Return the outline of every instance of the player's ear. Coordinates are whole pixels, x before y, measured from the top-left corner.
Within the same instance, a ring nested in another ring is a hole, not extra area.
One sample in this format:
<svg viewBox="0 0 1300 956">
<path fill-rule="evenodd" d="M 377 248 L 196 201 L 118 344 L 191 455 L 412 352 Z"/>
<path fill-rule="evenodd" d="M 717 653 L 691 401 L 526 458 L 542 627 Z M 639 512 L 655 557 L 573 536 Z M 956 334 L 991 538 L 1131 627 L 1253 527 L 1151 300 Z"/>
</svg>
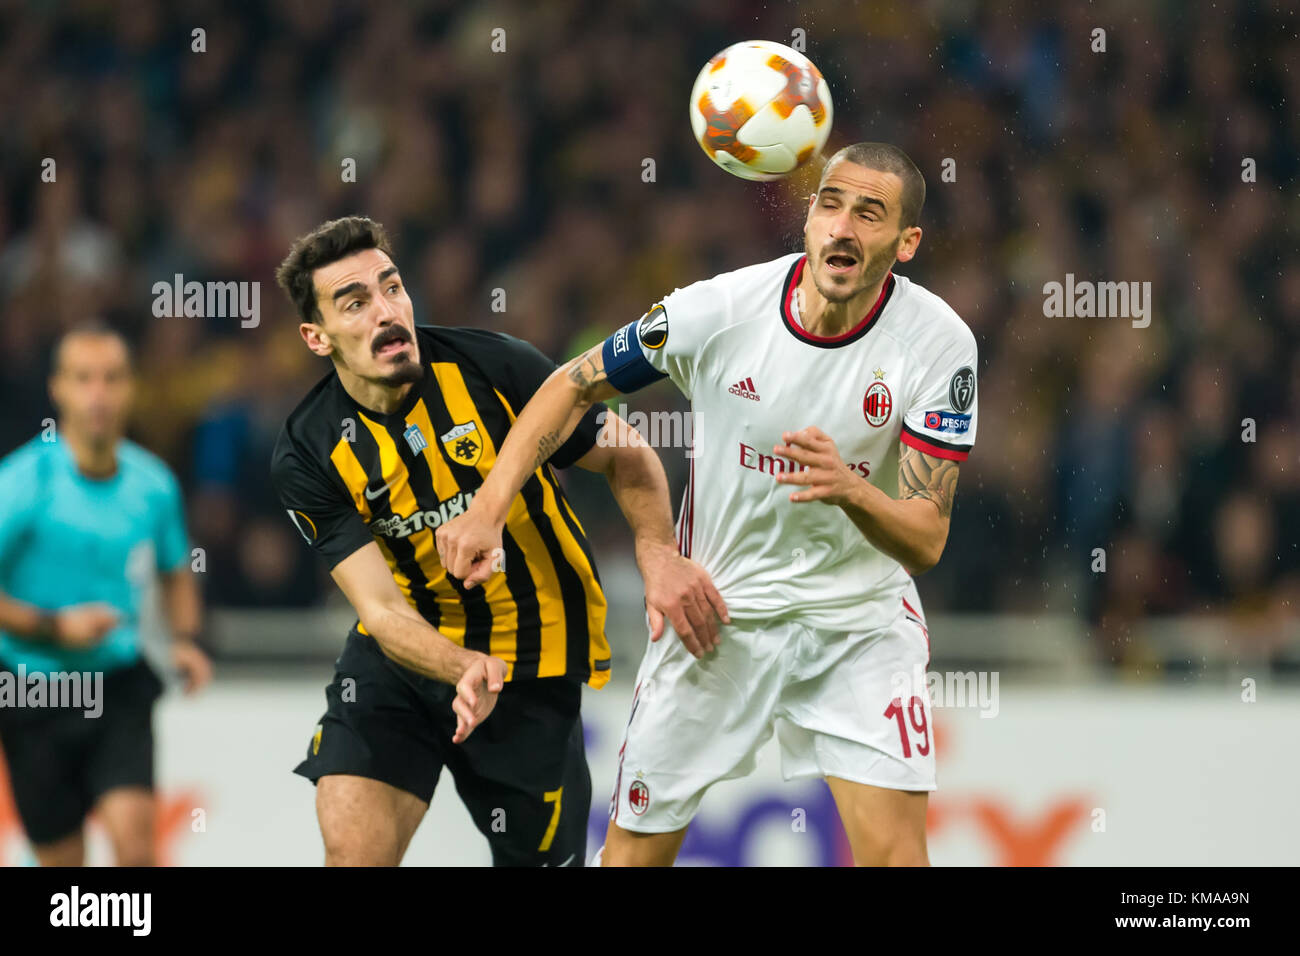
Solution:
<svg viewBox="0 0 1300 956">
<path fill-rule="evenodd" d="M 304 322 L 299 325 L 300 335 L 311 351 L 321 357 L 328 357 L 333 351 L 333 346 L 328 334 L 321 326 L 314 323 Z"/>
<path fill-rule="evenodd" d="M 922 234 L 920 227 L 913 226 L 901 231 L 895 258 L 900 262 L 907 262 L 915 256 Z"/>
</svg>

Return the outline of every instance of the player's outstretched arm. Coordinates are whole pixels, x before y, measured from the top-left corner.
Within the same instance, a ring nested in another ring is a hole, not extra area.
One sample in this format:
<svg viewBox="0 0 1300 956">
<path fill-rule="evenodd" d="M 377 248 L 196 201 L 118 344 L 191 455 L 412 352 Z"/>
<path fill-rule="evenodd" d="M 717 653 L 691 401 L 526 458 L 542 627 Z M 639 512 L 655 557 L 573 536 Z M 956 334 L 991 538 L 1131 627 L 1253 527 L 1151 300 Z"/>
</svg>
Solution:
<svg viewBox="0 0 1300 956">
<path fill-rule="evenodd" d="M 387 656 L 406 668 L 436 680 L 457 686 L 457 697 L 452 706 L 458 717 L 458 727 L 453 742 L 460 743 L 490 714 L 508 671 L 505 661 L 457 645 L 424 620 L 403 597 L 377 545 L 372 541 L 338 563 L 330 573 L 356 611 L 362 624 Z"/>
<path fill-rule="evenodd" d="M 444 568 L 468 587 L 479 585 L 493 573 L 492 557 L 501 546 L 501 532 L 512 501 L 532 474 L 568 439 L 591 404 L 620 393 L 606 379 L 601 344 L 555 370 L 520 411 L 497 455 L 496 462 L 464 514 L 440 526 L 436 532 L 437 547 Z"/>
<path fill-rule="evenodd" d="M 900 442 L 899 499 L 894 499 L 852 471 L 844 463 L 832 439 L 815 426 L 796 432 L 783 432 L 783 443 L 773 450 L 805 466 L 803 470 L 776 475 L 778 482 L 806 486 L 789 497 L 794 502 L 821 502 L 840 506 L 863 534 L 878 549 L 894 558 L 914 575 L 935 567 L 946 544 L 959 469 L 958 462 L 930 455 Z"/>
</svg>

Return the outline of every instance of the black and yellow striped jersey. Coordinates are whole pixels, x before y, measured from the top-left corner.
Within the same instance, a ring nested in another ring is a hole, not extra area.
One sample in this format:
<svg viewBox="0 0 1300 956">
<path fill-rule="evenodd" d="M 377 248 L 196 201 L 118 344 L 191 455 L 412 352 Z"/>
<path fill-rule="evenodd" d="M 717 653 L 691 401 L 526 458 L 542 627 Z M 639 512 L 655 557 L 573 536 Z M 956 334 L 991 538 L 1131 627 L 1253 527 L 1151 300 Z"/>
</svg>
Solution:
<svg viewBox="0 0 1300 956">
<path fill-rule="evenodd" d="M 607 606 L 586 535 L 551 468 L 571 465 L 595 445 L 602 405 L 592 407 L 570 438 L 532 475 L 512 503 L 502 536 L 501 570 L 480 587 L 467 590 L 441 566 L 435 543 L 435 528 L 463 511 L 491 468 L 516 414 L 557 366 L 534 347 L 511 336 L 477 329 L 416 327 L 416 340 L 424 373 L 395 412 L 385 415 L 362 407 L 350 397 L 333 371 L 317 384 L 286 420 L 272 456 L 272 477 L 281 500 L 299 531 L 332 567 L 370 541 L 377 542 L 408 602 L 441 633 L 465 647 L 502 658 L 509 664 L 509 680 L 567 675 L 599 688 L 609 679 L 610 653 L 604 630 Z"/>
</svg>

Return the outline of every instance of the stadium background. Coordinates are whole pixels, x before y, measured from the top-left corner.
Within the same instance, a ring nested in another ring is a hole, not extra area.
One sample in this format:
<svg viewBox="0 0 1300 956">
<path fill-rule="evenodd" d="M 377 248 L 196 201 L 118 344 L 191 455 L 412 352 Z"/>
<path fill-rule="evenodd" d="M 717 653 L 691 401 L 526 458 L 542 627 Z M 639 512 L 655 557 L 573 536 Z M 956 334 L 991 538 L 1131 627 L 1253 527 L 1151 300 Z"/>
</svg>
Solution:
<svg viewBox="0 0 1300 956">
<path fill-rule="evenodd" d="M 326 218 L 361 211 L 388 226 L 421 322 L 504 329 L 562 360 L 634 317 L 673 287 L 798 248 L 807 178 L 766 186 L 734 180 L 708 162 L 690 136 L 685 99 L 698 68 L 722 46 L 753 37 L 790 43 L 797 29 L 833 91 L 836 125 L 827 151 L 859 139 L 895 141 L 915 158 L 929 182 L 920 256 L 899 270 L 947 299 L 979 339 L 980 436 L 963 476 L 943 561 L 919 582 L 934 638 L 933 671 L 999 674 L 1000 714 L 987 721 L 970 707 L 940 712 L 940 786 L 931 820 L 934 862 L 1295 862 L 1300 830 L 1282 810 L 1297 781 L 1290 733 L 1300 712 L 1300 371 L 1299 18 L 1288 2 L 1000 3 L 488 2 L 107 3 L 0 3 L 0 404 L 0 453 L 32 437 L 51 410 L 45 391 L 51 341 L 72 322 L 101 315 L 131 337 L 141 386 L 130 434 L 173 466 L 186 490 L 192 544 L 201 548 L 218 682 L 203 698 L 162 705 L 160 770 L 174 862 L 316 863 L 310 787 L 287 772 L 309 739 L 348 619 L 337 593 L 270 493 L 266 462 L 282 419 L 327 368 L 305 350 L 272 273 L 293 238 Z M 844 854 L 820 784 L 780 786 L 769 753 L 759 780 L 715 792 L 686 862 L 839 862 Z M 565 476 L 611 592 L 616 682 L 587 701 L 597 821 L 610 784 L 604 749 L 618 741 L 642 641 L 639 585 L 625 525 L 600 479 Z M 1150 281 L 1154 308 L 1148 329 L 1119 318 L 1046 318 L 1042 285 L 1067 275 L 1099 281 Z M 260 322 L 153 316 L 153 284 L 180 273 L 188 280 L 261 282 Z M 412 850 L 412 861 L 486 862 L 447 785 Z M 26 859 L 6 797 L 0 795 L 0 863 Z M 627 400 L 631 409 L 684 409 L 675 391 L 663 385 Z M 677 496 L 685 458 L 662 449 Z M 40 181 L 44 158 L 56 158 L 57 182 Z M 1107 571 L 1093 572 L 1094 548 L 1106 549 Z M 205 30 L 206 52 L 192 52 L 194 28 Z M 205 809 L 207 830 L 189 825 L 194 807 Z"/>
</svg>

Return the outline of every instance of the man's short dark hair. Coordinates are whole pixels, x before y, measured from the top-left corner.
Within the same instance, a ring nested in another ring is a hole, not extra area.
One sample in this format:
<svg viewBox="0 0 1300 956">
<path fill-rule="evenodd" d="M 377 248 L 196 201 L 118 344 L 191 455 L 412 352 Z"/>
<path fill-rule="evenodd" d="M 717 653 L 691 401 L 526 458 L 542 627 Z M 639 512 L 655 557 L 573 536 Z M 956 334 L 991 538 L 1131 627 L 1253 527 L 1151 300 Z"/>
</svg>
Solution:
<svg viewBox="0 0 1300 956">
<path fill-rule="evenodd" d="M 905 229 L 917 225 L 924 202 L 926 190 L 924 178 L 912 160 L 903 150 L 891 144 L 883 143 L 863 142 L 844 147 L 832 156 L 823 171 L 822 178 L 824 182 L 826 173 L 837 160 L 842 160 L 871 169 L 895 174 L 901 179 L 903 188 L 901 197 L 900 226 Z"/>
<path fill-rule="evenodd" d="M 63 358 L 64 345 L 71 339 L 82 337 L 116 339 L 122 346 L 125 352 L 129 369 L 133 367 L 133 357 L 131 344 L 123 333 L 103 319 L 96 317 L 79 321 L 65 329 L 54 342 L 51 352 L 51 374 L 58 374 Z"/>
<path fill-rule="evenodd" d="M 392 257 L 389 239 L 382 225 L 364 216 L 348 216 L 323 223 L 311 232 L 295 240 L 287 256 L 276 271 L 276 281 L 286 292 L 304 321 L 320 323 L 322 319 L 317 303 L 313 275 L 314 270 L 328 265 L 359 251 L 377 249 Z"/>
</svg>

